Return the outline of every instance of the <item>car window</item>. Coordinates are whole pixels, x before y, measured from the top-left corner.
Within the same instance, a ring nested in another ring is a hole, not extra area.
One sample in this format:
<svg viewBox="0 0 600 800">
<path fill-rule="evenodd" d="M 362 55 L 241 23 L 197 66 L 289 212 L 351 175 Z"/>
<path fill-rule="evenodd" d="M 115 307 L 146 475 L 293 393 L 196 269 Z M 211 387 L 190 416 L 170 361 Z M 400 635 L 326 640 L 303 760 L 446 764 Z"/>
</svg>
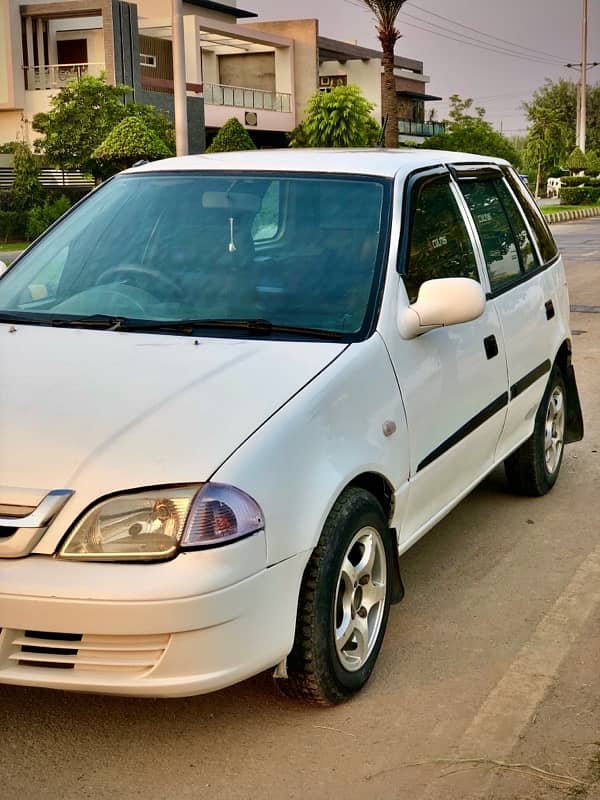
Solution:
<svg viewBox="0 0 600 800">
<path fill-rule="evenodd" d="M 503 180 L 496 180 L 494 185 L 511 226 L 520 254 L 522 266 L 525 272 L 531 271 L 539 266 L 539 261 L 536 254 L 522 214 L 519 209 L 508 188 Z"/>
<path fill-rule="evenodd" d="M 274 325 L 309 328 L 361 337 L 370 329 L 375 312 L 388 227 L 391 180 L 360 176 L 306 175 L 284 172 L 262 176 L 257 173 L 200 172 L 125 174 L 108 181 L 44 236 L 0 281 L 0 310 L 35 315 L 36 320 L 70 317 L 81 319 L 100 315 L 153 322 L 268 320 Z"/>
<path fill-rule="evenodd" d="M 479 281 L 476 259 L 468 232 L 462 215 L 447 179 L 422 182 L 416 186 L 411 198 L 411 219 L 406 269 L 403 278 L 411 304 L 416 301 L 421 284 L 427 280 L 450 277 L 467 277 Z"/>
<path fill-rule="evenodd" d="M 495 180 L 470 180 L 459 183 L 475 221 L 480 237 L 485 257 L 492 290 L 505 286 L 522 275 L 520 252 L 510 223 L 497 189 Z"/>
<path fill-rule="evenodd" d="M 553 260 L 558 254 L 558 249 L 550 231 L 533 197 L 521 180 L 511 170 L 507 170 L 506 175 L 509 184 L 516 196 L 534 234 L 543 263 L 547 263 Z"/>
</svg>

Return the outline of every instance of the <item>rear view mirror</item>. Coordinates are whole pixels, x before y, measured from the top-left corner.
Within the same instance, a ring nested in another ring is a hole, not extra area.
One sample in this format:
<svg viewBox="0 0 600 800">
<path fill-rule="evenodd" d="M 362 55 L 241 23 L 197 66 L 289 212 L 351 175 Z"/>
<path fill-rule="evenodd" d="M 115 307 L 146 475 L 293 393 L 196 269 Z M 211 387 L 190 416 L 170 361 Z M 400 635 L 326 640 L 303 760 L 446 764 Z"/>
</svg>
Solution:
<svg viewBox="0 0 600 800">
<path fill-rule="evenodd" d="M 409 306 L 402 306 L 398 313 L 398 326 L 401 336 L 405 339 L 412 339 L 432 329 L 471 321 L 481 316 L 485 308 L 485 295 L 480 284 L 469 278 L 443 278 L 426 281 L 421 285 L 416 302 Z"/>
</svg>

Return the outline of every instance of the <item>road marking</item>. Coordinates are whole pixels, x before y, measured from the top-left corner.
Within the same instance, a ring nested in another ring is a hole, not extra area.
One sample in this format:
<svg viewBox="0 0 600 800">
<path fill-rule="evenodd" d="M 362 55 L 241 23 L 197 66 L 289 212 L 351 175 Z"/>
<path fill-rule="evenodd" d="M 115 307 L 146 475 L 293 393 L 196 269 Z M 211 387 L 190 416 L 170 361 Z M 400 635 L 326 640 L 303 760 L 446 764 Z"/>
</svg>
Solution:
<svg viewBox="0 0 600 800">
<path fill-rule="evenodd" d="M 600 313 L 600 306 L 576 305 L 570 305 L 570 312 L 587 313 Z"/>
<path fill-rule="evenodd" d="M 459 742 L 454 753 L 455 758 L 477 758 L 506 760 L 549 690 L 564 659 L 580 635 L 591 614 L 600 604 L 600 545 L 582 563 L 566 588 L 538 625 L 531 638 L 523 647 L 504 675 L 486 699 Z M 473 787 L 473 773 L 470 778 L 458 775 L 447 778 L 442 771 L 426 788 L 421 800 L 439 800 L 444 797 L 467 797 L 467 794 L 456 794 L 457 782 L 466 781 L 463 785 Z M 486 777 L 478 775 L 477 797 L 489 797 L 488 789 L 495 776 L 492 771 Z"/>
</svg>

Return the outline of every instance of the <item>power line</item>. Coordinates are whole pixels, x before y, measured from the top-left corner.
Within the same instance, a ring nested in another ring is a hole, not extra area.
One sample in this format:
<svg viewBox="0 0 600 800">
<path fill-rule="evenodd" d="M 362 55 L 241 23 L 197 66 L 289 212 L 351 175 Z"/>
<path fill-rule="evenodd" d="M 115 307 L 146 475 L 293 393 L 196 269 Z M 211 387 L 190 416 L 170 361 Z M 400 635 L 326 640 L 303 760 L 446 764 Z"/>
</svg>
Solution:
<svg viewBox="0 0 600 800">
<path fill-rule="evenodd" d="M 517 59 L 554 67 L 563 66 L 561 62 L 554 62 L 548 61 L 502 49 L 499 49 L 492 45 L 487 46 L 481 43 L 477 43 L 472 37 L 458 38 L 447 33 L 441 33 L 431 28 L 423 27 L 414 23 L 408 22 L 403 22 L 408 26 L 461 44 L 497 54 L 510 56 Z M 434 23 L 429 23 L 419 18 L 414 18 L 429 25 Z M 458 36 L 464 36 L 456 32 Z M 407 16 L 406 12 L 403 17 Z"/>
<path fill-rule="evenodd" d="M 461 23 L 437 13 L 424 8 L 409 0 L 408 4 L 416 8 L 421 11 L 450 23 L 457 27 L 463 28 L 470 31 L 484 36 L 490 39 L 495 40 L 519 49 L 528 51 L 562 61 L 568 60 L 558 57 L 556 54 L 523 45 L 492 35 L 473 27 Z"/>
</svg>

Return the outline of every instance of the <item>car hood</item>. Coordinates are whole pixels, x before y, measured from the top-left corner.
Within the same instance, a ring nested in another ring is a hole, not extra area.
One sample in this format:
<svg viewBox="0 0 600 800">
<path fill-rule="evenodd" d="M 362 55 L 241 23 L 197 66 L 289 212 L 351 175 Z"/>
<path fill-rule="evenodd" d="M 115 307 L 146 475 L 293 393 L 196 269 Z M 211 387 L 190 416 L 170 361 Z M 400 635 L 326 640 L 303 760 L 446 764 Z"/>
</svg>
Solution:
<svg viewBox="0 0 600 800">
<path fill-rule="evenodd" d="M 179 336 L 0 325 L 0 503 L 35 504 L 50 489 L 69 488 L 93 497 L 132 487 L 207 480 L 229 455 L 286 402 L 337 357 L 348 345 L 333 343 L 191 338 Z"/>
</svg>

